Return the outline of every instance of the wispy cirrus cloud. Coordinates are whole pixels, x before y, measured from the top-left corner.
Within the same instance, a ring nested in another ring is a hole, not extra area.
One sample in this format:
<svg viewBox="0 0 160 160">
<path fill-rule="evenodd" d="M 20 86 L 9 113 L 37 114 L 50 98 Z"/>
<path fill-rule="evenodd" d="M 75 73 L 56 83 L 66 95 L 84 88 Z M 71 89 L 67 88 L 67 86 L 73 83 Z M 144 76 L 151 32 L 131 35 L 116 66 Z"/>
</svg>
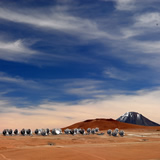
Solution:
<svg viewBox="0 0 160 160">
<path fill-rule="evenodd" d="M 130 11 L 136 9 L 136 2 L 139 2 L 136 0 L 102 0 L 108 2 L 110 1 L 111 3 L 111 1 L 114 2 L 115 2 L 115 7 L 117 10 L 124 11 Z"/>
<path fill-rule="evenodd" d="M 124 36 L 122 37 L 129 39 L 127 38 L 131 38 L 137 36 L 145 36 L 147 31 L 148 34 L 151 33 L 153 34 L 158 33 L 160 32 L 159 30 L 160 16 L 160 12 L 148 12 L 146 13 L 140 13 L 133 16 L 132 19 L 133 19 L 132 24 L 131 24 L 126 28 L 121 28 L 121 32 Z"/>
<path fill-rule="evenodd" d="M 84 79 L 72 79 L 74 80 L 70 80 L 72 81 L 66 84 L 65 85 L 66 88 L 65 91 L 67 94 L 75 95 L 81 97 L 88 97 L 93 98 L 94 96 L 94 98 L 99 95 L 101 95 L 105 93 L 105 90 L 102 89 L 102 86 L 104 82 L 99 80 L 98 82 L 98 80 Z"/>
<path fill-rule="evenodd" d="M 137 12 L 137 13 L 130 16 L 131 21 L 128 25 L 124 27 L 120 27 L 120 32 L 122 37 L 121 41 L 116 41 L 115 40 L 113 44 L 110 44 L 114 47 L 113 49 L 116 53 L 118 52 L 122 52 L 122 54 L 118 55 L 117 53 L 115 56 L 120 57 L 125 60 L 125 62 L 132 64 L 134 64 L 134 63 L 150 67 L 159 68 L 158 62 L 160 58 L 159 51 L 160 47 L 159 49 L 160 40 L 158 36 L 160 32 L 159 27 L 159 22 L 160 12 L 156 10 L 155 12 L 151 11 L 143 12 Z M 146 7 L 147 9 L 147 6 L 143 6 Z"/>
<path fill-rule="evenodd" d="M 87 57 L 83 56 L 77 54 L 76 58 L 72 53 L 70 53 L 67 55 L 66 55 L 63 53 L 62 52 L 59 56 L 56 52 L 48 53 L 42 52 L 38 50 L 34 49 L 32 49 L 32 47 L 34 44 L 36 40 L 32 40 L 32 41 L 25 39 L 11 40 L 8 38 L 7 40 L 4 36 L 2 37 L 6 40 L 2 40 L 2 38 L 0 38 L 0 58 L 1 60 L 17 62 L 24 63 L 26 63 L 38 66 L 49 65 L 47 66 L 58 65 L 58 63 L 65 60 L 66 61 L 86 62 L 89 60 Z M 92 61 L 94 61 L 90 59 L 90 63 Z"/>
<path fill-rule="evenodd" d="M 114 34 L 113 34 L 106 30 L 101 29 L 101 26 L 98 21 L 88 18 L 84 18 L 79 15 L 74 15 L 71 13 L 72 7 L 65 4 L 60 6 L 59 5 L 53 6 L 55 7 L 43 8 L 43 10 L 40 8 L 31 9 L 27 8 L 20 9 L 15 7 L 6 8 L 8 7 L 0 7 L 0 20 L 2 24 L 6 24 L 9 22 L 14 22 L 14 24 L 19 23 L 17 24 L 22 24 L 22 28 L 25 26 L 29 27 L 34 30 L 35 29 L 41 33 L 45 32 L 53 35 L 57 32 L 63 35 L 63 39 L 58 37 L 56 41 L 52 40 L 42 39 L 43 35 L 39 40 L 38 45 L 35 46 L 39 46 L 39 44 L 44 42 L 50 44 L 51 50 L 44 51 L 40 51 L 38 47 L 34 47 L 34 44 L 27 44 L 25 39 L 20 38 L 16 40 L 12 41 L 8 40 L 4 41 L 5 40 L 0 40 L 0 59 L 8 61 L 27 63 L 33 64 L 41 66 L 42 65 L 56 65 L 60 62 L 65 61 L 71 61 L 84 63 L 89 62 L 96 61 L 89 57 L 85 56 L 78 53 L 73 49 L 67 52 L 64 48 L 61 53 L 59 50 L 59 44 L 64 45 L 79 45 L 82 43 L 88 43 L 88 41 L 96 40 L 102 41 L 102 39 L 117 39 L 118 37 Z M 66 35 L 72 36 L 70 38 L 71 43 L 67 41 L 62 42 Z M 58 41 L 58 44 L 54 44 Z"/>
<path fill-rule="evenodd" d="M 136 4 L 136 0 L 115 0 L 116 4 L 116 9 L 119 10 L 123 10 L 124 12 L 124 10 L 128 11 L 129 9 L 129 11 L 135 9 L 136 7 L 135 2 Z"/>
<path fill-rule="evenodd" d="M 105 90 L 101 87 L 104 83 L 103 81 L 90 79 L 81 78 L 63 79 L 42 79 L 44 80 L 36 79 L 37 80 L 26 79 L 19 76 L 12 76 L 7 74 L 3 72 L 0 72 L 0 85 L 1 89 L 2 97 L 7 99 L 7 97 L 11 100 L 14 96 L 14 94 L 22 98 L 22 100 L 18 99 L 20 100 L 16 103 L 13 104 L 26 104 L 22 97 L 24 96 L 27 99 L 29 99 L 34 103 L 40 103 L 40 102 L 45 100 L 46 99 L 55 99 L 55 101 L 59 101 L 62 97 L 69 97 L 69 99 L 74 99 L 74 101 L 78 101 L 76 100 L 80 98 L 80 99 L 95 98 L 105 93 Z M 41 96 L 41 100 L 37 102 L 36 99 L 31 100 L 32 99 L 34 94 L 40 98 Z M 9 94 L 12 93 L 11 95 Z M 24 107 L 23 105 L 21 106 Z"/>
<path fill-rule="evenodd" d="M 134 25 L 134 27 L 139 28 L 146 29 L 150 29 L 154 28 L 155 30 L 153 31 L 158 31 L 158 29 L 159 31 L 158 26 L 160 22 L 160 12 L 154 11 L 156 12 L 149 12 L 145 13 L 135 16 L 135 21 L 136 21 Z M 156 26 L 158 27 L 155 27 Z"/>
<path fill-rule="evenodd" d="M 149 6 L 152 7 L 158 8 L 154 6 L 154 3 L 158 2 L 158 0 L 151 0 L 153 1 L 147 0 L 140 0 L 142 1 L 136 0 L 104 0 L 102 1 L 107 1 L 105 2 L 110 1 L 115 2 L 115 8 L 120 11 L 134 11 L 141 10 Z M 144 4 L 145 2 L 145 6 Z"/>
<path fill-rule="evenodd" d="M 156 23 L 159 13 L 138 13 L 130 16 L 131 22 L 126 26 L 120 25 L 116 30 L 109 27 L 108 20 L 95 18 L 94 20 L 87 18 L 82 18 L 80 14 L 75 16 L 71 12 L 71 8 L 74 6 L 65 5 L 60 6 L 56 6 L 48 9 L 44 8 L 43 12 L 39 7 L 33 10 L 26 8 L 22 9 L 12 8 L 0 8 L 0 18 L 9 21 L 24 24 L 34 28 L 38 28 L 42 31 L 49 31 L 50 34 L 53 31 L 59 31 L 66 34 L 70 35 L 87 42 L 88 43 L 89 39 L 91 44 L 93 40 L 103 45 L 112 46 L 113 51 L 116 47 L 117 50 L 121 51 L 121 49 L 128 52 L 132 51 L 142 53 L 153 52 L 157 52 L 159 42 L 154 43 L 152 42 L 145 42 L 145 40 L 136 40 L 135 36 L 144 36 L 146 31 L 152 33 L 152 32 L 158 32 L 159 34 L 157 27 L 155 31 L 156 24 L 153 25 L 153 28 L 147 27 L 148 25 L 152 27 L 151 23 Z M 0 54 L 0 58 L 4 60 L 25 62 L 34 64 L 34 62 L 41 65 L 46 64 L 50 65 L 58 64 L 58 62 L 66 60 L 70 61 L 86 63 L 87 62 L 92 62 L 91 57 L 84 56 L 77 54 L 68 53 L 58 54 L 55 52 L 50 53 L 52 54 L 44 53 L 31 49 L 31 46 L 27 46 L 22 40 L 17 40 L 13 42 L 0 42 L 0 50 L 2 51 Z M 136 0 L 133 1 L 129 0 L 115 0 L 118 10 L 122 10 L 134 8 L 133 6 L 137 6 L 137 3 L 141 5 L 141 3 Z M 114 23 L 112 24 L 119 24 L 119 19 L 113 19 Z M 130 58 L 129 54 L 126 56 L 125 54 L 121 56 Z M 115 54 L 116 57 L 119 57 L 119 54 Z M 76 44 L 79 44 L 79 41 L 76 41 Z M 150 28 L 153 31 L 149 31 Z M 149 1 L 146 5 L 148 6 Z M 10 51 L 13 50 L 13 53 Z M 125 61 L 129 62 L 130 60 Z M 128 6 L 132 6 L 131 8 Z M 108 54 L 105 55 L 108 56 Z"/>
<path fill-rule="evenodd" d="M 67 10 L 71 10 L 66 7 L 58 7 L 58 6 L 54 8 L 45 9 L 43 11 L 40 9 L 33 10 L 27 9 L 28 8 L 22 10 L 18 9 L 8 9 L 0 8 L 0 18 L 6 20 L 19 23 L 23 23 L 39 28 L 47 30 L 48 29 L 60 31 L 69 34 L 76 36 L 78 36 L 78 38 L 87 39 L 107 38 L 111 39 L 115 39 L 117 35 L 110 34 L 109 32 L 101 30 L 99 27 L 97 22 L 90 19 L 87 19 L 71 15 Z"/>
<path fill-rule="evenodd" d="M 33 50 L 27 48 L 22 42 L 22 40 L 17 40 L 13 42 L 0 42 L 0 48 L 3 52 L 3 50 L 7 52 L 16 52 L 18 54 L 19 53 L 34 54 L 35 52 L 36 51 L 31 51 Z"/>
<path fill-rule="evenodd" d="M 20 86 L 26 87 L 29 88 L 27 87 L 32 88 L 39 88 L 38 85 L 39 84 L 35 81 L 31 80 L 26 80 L 22 78 L 17 76 L 18 77 L 14 77 L 7 74 L 3 72 L 0 72 L 0 82 L 3 83 L 14 84 Z"/>
<path fill-rule="evenodd" d="M 28 63 L 29 60 L 36 56 L 40 56 L 42 54 L 37 52 L 37 51 L 30 48 L 30 44 L 28 44 L 25 40 L 21 39 L 15 40 L 14 41 L 8 40 L 4 40 L 0 39 L 0 59 L 8 61 L 21 62 Z"/>
<path fill-rule="evenodd" d="M 108 68 L 103 71 L 104 76 L 106 76 L 110 78 L 124 81 L 128 80 L 133 78 L 133 75 L 125 71 L 112 67 Z"/>
<path fill-rule="evenodd" d="M 135 47 L 135 49 L 132 49 L 138 52 L 139 51 L 143 52 L 141 53 L 146 53 L 154 55 L 155 53 L 155 55 L 159 55 L 160 45 L 160 41 L 145 41 L 141 42 L 137 41 L 133 41 L 133 43 L 131 43 L 132 47 Z"/>
</svg>

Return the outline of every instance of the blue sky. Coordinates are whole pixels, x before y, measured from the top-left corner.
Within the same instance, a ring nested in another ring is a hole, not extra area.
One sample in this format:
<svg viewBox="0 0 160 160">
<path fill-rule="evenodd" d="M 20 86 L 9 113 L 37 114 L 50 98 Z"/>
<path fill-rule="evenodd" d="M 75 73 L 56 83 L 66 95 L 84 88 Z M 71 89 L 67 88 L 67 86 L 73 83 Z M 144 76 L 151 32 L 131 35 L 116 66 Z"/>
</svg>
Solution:
<svg viewBox="0 0 160 160">
<path fill-rule="evenodd" d="M 23 119 L 24 124 L 29 118 L 30 120 L 49 117 L 43 126 L 59 125 L 60 127 L 70 123 L 89 118 L 103 117 L 106 118 L 116 118 L 125 112 L 134 110 L 140 112 L 149 118 L 154 120 L 160 123 L 160 120 L 158 115 L 160 102 L 158 99 L 160 95 L 160 67 L 159 63 L 160 59 L 160 4 L 159 0 L 76 0 L 56 0 L 50 1 L 45 0 L 13 1 L 8 0 L 0 2 L 0 98 L 1 117 L 5 125 L 11 126 L 11 121 L 16 121 L 18 128 L 22 125 L 18 119 Z M 52 115 L 57 115 L 57 117 L 52 120 Z M 36 120 L 32 127 L 36 126 Z M 11 118 L 6 120 L 6 116 Z M 87 114 L 83 115 L 84 111 Z"/>
</svg>

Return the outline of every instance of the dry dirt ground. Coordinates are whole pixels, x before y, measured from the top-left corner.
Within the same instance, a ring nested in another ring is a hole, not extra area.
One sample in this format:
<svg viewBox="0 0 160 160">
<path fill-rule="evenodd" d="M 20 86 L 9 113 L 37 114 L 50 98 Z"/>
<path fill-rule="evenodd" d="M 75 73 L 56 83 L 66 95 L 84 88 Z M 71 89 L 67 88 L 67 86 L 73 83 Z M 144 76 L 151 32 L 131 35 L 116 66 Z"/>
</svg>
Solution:
<svg viewBox="0 0 160 160">
<path fill-rule="evenodd" d="M 0 135 L 0 160 L 36 160 L 34 159 L 43 160 L 83 160 L 81 159 L 88 160 L 160 160 L 160 131 L 142 130 L 143 131 L 135 130 L 127 130 L 125 137 L 116 137 L 108 136 L 105 132 L 105 135 L 74 135 L 76 136 L 68 135 L 63 135 L 65 134 L 54 136 L 52 135 L 44 137 L 35 135 L 31 136 L 6 136 Z"/>
</svg>

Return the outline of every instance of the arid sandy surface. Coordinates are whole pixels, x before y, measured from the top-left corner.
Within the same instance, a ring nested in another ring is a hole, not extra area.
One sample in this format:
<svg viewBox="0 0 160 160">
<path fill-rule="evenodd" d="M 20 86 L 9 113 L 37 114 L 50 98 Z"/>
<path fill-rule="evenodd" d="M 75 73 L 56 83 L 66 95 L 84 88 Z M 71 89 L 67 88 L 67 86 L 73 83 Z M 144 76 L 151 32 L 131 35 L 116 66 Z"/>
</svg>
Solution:
<svg viewBox="0 0 160 160">
<path fill-rule="evenodd" d="M 35 135 L 31 136 L 6 136 L 0 135 L 0 160 L 33 160 L 37 159 L 39 160 L 43 159 L 50 160 L 61 160 L 59 159 L 68 160 L 83 160 L 81 159 L 90 160 L 132 160 L 132 159 L 137 160 L 160 160 L 160 131 L 145 130 L 139 131 L 141 130 L 127 130 L 125 137 L 111 137 L 106 134 L 101 136 L 97 135 L 74 135 L 76 136 L 68 135 L 60 135 L 54 136 L 52 135 L 44 137 Z"/>
</svg>

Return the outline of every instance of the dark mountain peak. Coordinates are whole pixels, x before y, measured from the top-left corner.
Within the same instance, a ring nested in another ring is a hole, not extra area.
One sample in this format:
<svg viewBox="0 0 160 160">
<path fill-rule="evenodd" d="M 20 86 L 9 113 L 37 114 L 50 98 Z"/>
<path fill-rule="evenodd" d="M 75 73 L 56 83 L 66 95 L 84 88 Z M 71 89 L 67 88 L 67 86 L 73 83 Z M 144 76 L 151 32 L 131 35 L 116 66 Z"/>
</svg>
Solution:
<svg viewBox="0 0 160 160">
<path fill-rule="evenodd" d="M 123 122 L 126 123 L 141 125 L 146 126 L 158 126 L 160 125 L 152 121 L 145 117 L 141 114 L 140 113 L 131 111 L 132 112 L 127 112 L 123 115 L 118 118 L 117 121 Z"/>
</svg>

